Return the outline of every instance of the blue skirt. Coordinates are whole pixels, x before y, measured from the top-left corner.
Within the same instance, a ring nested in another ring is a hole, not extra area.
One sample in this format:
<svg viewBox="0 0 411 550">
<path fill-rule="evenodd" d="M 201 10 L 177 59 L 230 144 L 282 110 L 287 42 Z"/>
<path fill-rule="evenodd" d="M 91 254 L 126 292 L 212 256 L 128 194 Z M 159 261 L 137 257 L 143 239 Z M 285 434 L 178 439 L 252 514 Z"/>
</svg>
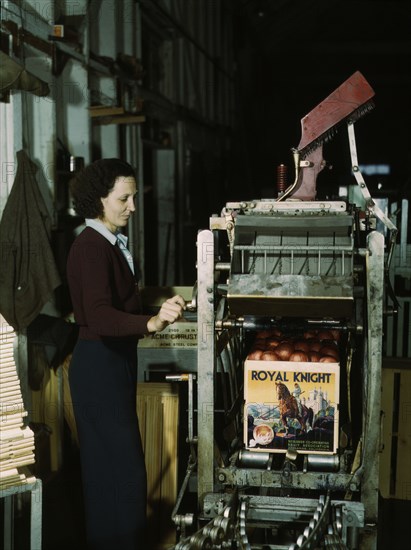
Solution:
<svg viewBox="0 0 411 550">
<path fill-rule="evenodd" d="M 147 478 L 136 409 L 137 363 L 137 343 L 79 340 L 74 350 L 69 371 L 70 388 L 79 439 L 88 544 L 91 550 L 135 550 L 144 547 L 146 523 Z"/>
</svg>

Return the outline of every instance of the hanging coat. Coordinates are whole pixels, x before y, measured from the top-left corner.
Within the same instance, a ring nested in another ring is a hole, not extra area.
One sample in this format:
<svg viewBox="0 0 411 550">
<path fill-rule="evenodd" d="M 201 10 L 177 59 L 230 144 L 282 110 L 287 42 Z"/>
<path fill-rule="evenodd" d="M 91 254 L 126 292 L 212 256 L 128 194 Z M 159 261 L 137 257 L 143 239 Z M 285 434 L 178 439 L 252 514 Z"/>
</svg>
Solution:
<svg viewBox="0 0 411 550">
<path fill-rule="evenodd" d="M 30 92 L 40 97 L 48 95 L 50 91 L 48 84 L 26 70 L 25 67 L 16 62 L 3 52 L 0 52 L 0 95 L 2 96 L 11 90 L 21 90 Z"/>
<path fill-rule="evenodd" d="M 35 177 L 37 167 L 22 149 L 17 154 L 17 170 L 15 179 L 0 222 L 0 250 L 1 254 L 0 273 L 0 312 L 11 326 L 17 331 L 26 328 L 40 312 L 45 304 L 52 298 L 53 292 L 61 283 L 60 277 L 53 254 L 50 241 L 51 235 L 51 224 L 48 212 Z"/>
</svg>

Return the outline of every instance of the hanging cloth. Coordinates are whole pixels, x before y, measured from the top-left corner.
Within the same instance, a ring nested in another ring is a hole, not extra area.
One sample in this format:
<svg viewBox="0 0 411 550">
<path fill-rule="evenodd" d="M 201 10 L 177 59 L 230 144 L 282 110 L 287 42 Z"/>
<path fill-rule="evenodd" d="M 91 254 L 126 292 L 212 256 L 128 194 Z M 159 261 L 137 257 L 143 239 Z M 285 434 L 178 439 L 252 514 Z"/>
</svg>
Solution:
<svg viewBox="0 0 411 550">
<path fill-rule="evenodd" d="M 11 326 L 16 330 L 24 329 L 32 322 L 52 296 L 53 292 L 61 283 L 50 242 L 51 234 L 51 224 L 48 212 L 35 177 L 37 168 L 24 151 L 20 150 L 17 154 L 17 170 L 15 179 L 0 222 L 0 244 L 1 256 L 0 279 L 0 312 Z"/>
<path fill-rule="evenodd" d="M 11 90 L 20 90 L 27 91 L 41 97 L 49 95 L 50 89 L 48 84 L 26 70 L 25 67 L 16 62 L 3 52 L 0 52 L 0 95 L 2 96 L 7 92 Z"/>
</svg>

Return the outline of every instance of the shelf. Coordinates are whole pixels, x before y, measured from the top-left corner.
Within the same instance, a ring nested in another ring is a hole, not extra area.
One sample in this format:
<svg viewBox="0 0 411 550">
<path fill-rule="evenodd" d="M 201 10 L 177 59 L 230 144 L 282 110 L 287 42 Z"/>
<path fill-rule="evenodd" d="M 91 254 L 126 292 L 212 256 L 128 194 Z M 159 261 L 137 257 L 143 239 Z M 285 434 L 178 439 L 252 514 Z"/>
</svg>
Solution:
<svg viewBox="0 0 411 550">
<path fill-rule="evenodd" d="M 14 549 L 13 541 L 14 537 L 14 496 L 21 493 L 30 491 L 31 495 L 30 526 L 30 550 L 37 550 L 41 548 L 42 534 L 42 480 L 31 476 L 26 484 L 20 484 L 0 490 L 0 498 L 5 498 L 4 511 L 4 531 L 3 540 L 5 549 Z"/>
<path fill-rule="evenodd" d="M 89 108 L 90 116 L 93 120 L 93 123 L 97 125 L 122 124 L 140 124 L 146 121 L 145 115 L 129 113 L 125 111 L 123 107 L 115 107 L 100 105 L 102 106 L 94 106 Z"/>
</svg>

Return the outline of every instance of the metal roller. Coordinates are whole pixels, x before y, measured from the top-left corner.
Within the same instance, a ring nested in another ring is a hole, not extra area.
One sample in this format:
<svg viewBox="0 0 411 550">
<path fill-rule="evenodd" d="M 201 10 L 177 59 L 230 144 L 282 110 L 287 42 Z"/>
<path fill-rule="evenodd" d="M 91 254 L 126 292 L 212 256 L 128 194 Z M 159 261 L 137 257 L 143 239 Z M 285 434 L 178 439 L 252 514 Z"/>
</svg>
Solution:
<svg viewBox="0 0 411 550">
<path fill-rule="evenodd" d="M 267 469 L 271 458 L 270 453 L 266 452 L 255 452 L 243 449 L 239 452 L 238 459 L 238 466 L 245 468 L 258 468 Z"/>
</svg>

